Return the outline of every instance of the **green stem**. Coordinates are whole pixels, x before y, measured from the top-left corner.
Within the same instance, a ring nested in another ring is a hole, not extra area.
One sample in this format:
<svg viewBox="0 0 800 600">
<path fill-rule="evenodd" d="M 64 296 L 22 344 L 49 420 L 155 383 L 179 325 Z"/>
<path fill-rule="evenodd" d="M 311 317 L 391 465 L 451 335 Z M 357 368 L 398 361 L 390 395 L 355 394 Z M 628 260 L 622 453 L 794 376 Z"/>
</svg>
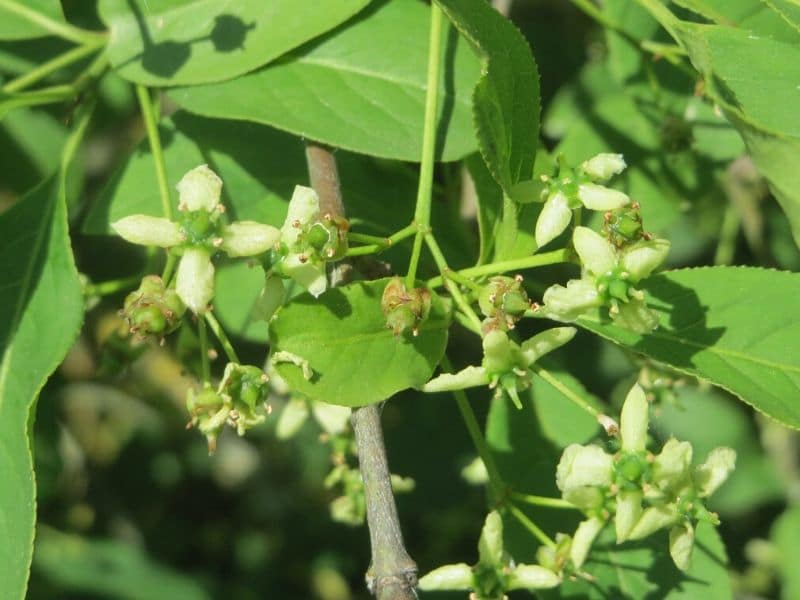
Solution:
<svg viewBox="0 0 800 600">
<path fill-rule="evenodd" d="M 561 249 L 540 254 L 536 254 L 521 258 L 486 264 L 457 271 L 457 275 L 468 278 L 475 278 L 483 276 L 503 273 L 511 271 L 518 271 L 536 267 L 568 262 L 569 258 L 569 252 L 565 249 Z M 443 276 L 438 276 L 428 280 L 426 284 L 430 287 L 437 287 L 442 286 L 445 282 Z"/>
<path fill-rule="evenodd" d="M 471 439 L 480 457 L 486 468 L 490 486 L 499 500 L 506 494 L 507 486 L 500 473 L 490 449 L 484 437 L 474 412 L 464 390 L 454 390 L 453 394 Z M 440 362 L 445 371 L 452 372 L 452 366 L 448 359 L 445 355 Z"/>
<path fill-rule="evenodd" d="M 575 505 L 563 499 L 512 492 L 512 499 L 518 500 L 527 504 L 544 507 L 563 509 L 578 509 Z"/>
<path fill-rule="evenodd" d="M 90 284 L 86 286 L 84 291 L 86 296 L 105 296 L 114 294 L 131 288 L 137 285 L 142 280 L 142 275 L 140 274 L 124 278 L 106 281 L 95 284 Z"/>
<path fill-rule="evenodd" d="M 235 363 L 240 364 L 240 361 L 230 341 L 221 325 L 212 313 L 209 311 L 205 313 L 205 319 L 211 329 L 220 343 L 227 356 L 229 361 Z"/>
<path fill-rule="evenodd" d="M 163 212 L 165 217 L 171 220 L 173 216 L 164 158 L 157 125 L 158 117 L 154 110 L 154 104 L 146 87 L 136 84 L 136 92 L 145 125 L 150 146 L 153 155 L 154 163 Z"/>
<path fill-rule="evenodd" d="M 733 203 L 729 203 L 725 211 L 719 235 L 719 242 L 715 253 L 714 260 L 714 265 L 730 265 L 733 261 L 736 248 L 736 244 L 741 222 L 741 216 Z"/>
<path fill-rule="evenodd" d="M 540 528 L 520 509 L 516 506 L 509 503 L 508 508 L 511 514 L 531 533 L 543 544 L 553 548 L 556 546 L 555 542 Z"/>
<path fill-rule="evenodd" d="M 445 281 L 445 286 L 456 304 L 472 323 L 473 327 L 480 331 L 481 329 L 481 321 L 464 296 L 458 286 L 449 279 Z M 425 236 L 425 240 L 437 266 L 442 274 L 450 271 L 445 258 L 433 235 L 429 233 Z"/>
<path fill-rule="evenodd" d="M 546 381 L 583 410 L 589 413 L 597 420 L 603 414 L 592 406 L 584 399 L 582 398 L 548 371 L 534 363 L 529 367 L 534 373 Z"/>
<path fill-rule="evenodd" d="M 414 235 L 418 229 L 413 223 L 386 238 L 381 238 L 377 236 L 371 236 L 363 234 L 352 233 L 348 233 L 348 237 L 350 241 L 367 241 L 368 245 L 348 249 L 347 256 L 355 256 L 373 254 L 381 252 L 403 240 Z"/>
<path fill-rule="evenodd" d="M 177 260 L 176 255 L 168 251 L 167 253 L 167 257 L 162 274 L 162 279 L 164 286 L 168 286 L 172 277 Z"/>
<path fill-rule="evenodd" d="M 417 226 L 417 230 L 406 280 L 406 288 L 414 287 L 416 280 L 416 273 L 421 252 L 423 238 L 427 235 L 430 228 L 430 219 L 436 134 L 436 118 L 440 77 L 442 29 L 443 15 L 440 7 L 434 2 L 431 7 L 431 21 L 427 70 L 426 93 L 420 173 L 414 220 Z"/>
<path fill-rule="evenodd" d="M 12 93 L 21 91 L 62 68 L 74 63 L 95 52 L 103 45 L 96 41 L 72 49 L 60 55 L 7 83 L 2 87 L 2 91 L 6 93 Z"/>
<path fill-rule="evenodd" d="M 56 36 L 78 44 L 87 44 L 101 40 L 105 42 L 107 35 L 104 33 L 91 31 L 82 29 L 69 24 L 56 21 L 24 5 L 12 0 L 0 0 L 0 7 L 21 17 L 29 22 L 37 25 L 52 34 Z"/>
<path fill-rule="evenodd" d="M 198 331 L 201 359 L 202 379 L 204 386 L 209 385 L 210 383 L 210 369 L 208 349 L 209 349 L 207 332 L 205 319 L 201 316 L 197 316 Z"/>
<path fill-rule="evenodd" d="M 460 274 L 459 272 L 448 269 L 449 270 L 444 271 L 442 276 L 455 282 L 471 289 L 472 290 L 480 291 L 482 287 L 471 279 L 468 278 Z"/>
</svg>

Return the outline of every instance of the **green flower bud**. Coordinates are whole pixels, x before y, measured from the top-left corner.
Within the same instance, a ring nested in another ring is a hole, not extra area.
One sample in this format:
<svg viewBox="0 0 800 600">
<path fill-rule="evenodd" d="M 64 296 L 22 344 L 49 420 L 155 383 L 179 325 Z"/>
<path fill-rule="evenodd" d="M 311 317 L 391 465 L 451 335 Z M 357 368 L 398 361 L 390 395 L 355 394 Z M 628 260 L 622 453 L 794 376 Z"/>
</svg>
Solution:
<svg viewBox="0 0 800 600">
<path fill-rule="evenodd" d="M 643 511 L 640 517 L 631 530 L 627 539 L 632 540 L 640 540 L 661 529 L 669 526 L 675 523 L 679 516 L 676 506 L 672 504 L 661 506 L 653 506 Z"/>
<path fill-rule="evenodd" d="M 202 313 L 206 311 L 214 295 L 214 268 L 208 251 L 204 249 L 189 248 L 184 251 L 179 263 L 176 276 L 176 292 L 187 307 L 195 313 Z"/>
<path fill-rule="evenodd" d="M 557 487 L 565 494 L 572 490 L 586 486 L 608 486 L 612 483 L 613 457 L 604 452 L 599 446 L 572 444 L 564 450 L 557 467 L 556 476 Z"/>
<path fill-rule="evenodd" d="M 481 534 L 478 545 L 479 555 L 479 562 L 486 566 L 491 565 L 495 567 L 503 567 L 507 561 L 504 548 L 503 537 L 503 525 L 501 517 L 497 511 L 492 511 L 487 516 Z"/>
<path fill-rule="evenodd" d="M 692 446 L 687 442 L 680 442 L 674 438 L 670 438 L 665 444 L 659 454 L 655 457 L 652 468 L 652 482 L 662 490 L 676 490 L 683 486 L 689 480 L 692 457 Z"/>
<path fill-rule="evenodd" d="M 514 324 L 530 307 L 530 301 L 522 285 L 522 279 L 503 276 L 491 277 L 487 285 L 482 288 L 478 298 L 478 302 L 482 312 L 486 317 L 493 320 L 491 324 L 504 330 L 512 328 Z"/>
<path fill-rule="evenodd" d="M 570 209 L 568 199 L 561 191 L 557 191 L 549 196 L 543 207 L 536 224 L 535 229 L 535 239 L 538 247 L 542 247 L 560 235 L 568 226 L 572 218 L 572 210 Z"/>
<path fill-rule="evenodd" d="M 164 335 L 172 332 L 180 325 L 182 317 L 186 309 L 174 290 L 164 288 L 163 282 L 160 277 L 152 275 L 144 277 L 139 288 L 127 296 L 124 303 L 123 314 L 128 324 L 130 332 L 138 336 L 145 336 L 149 334 Z"/>
<path fill-rule="evenodd" d="M 612 244 L 617 248 L 621 248 L 642 238 L 644 234 L 640 209 L 638 204 L 634 203 L 628 207 L 626 207 L 605 213 L 601 231 Z"/>
<path fill-rule="evenodd" d="M 221 195 L 222 181 L 207 165 L 201 165 L 186 173 L 176 186 L 179 193 L 179 209 L 192 212 L 201 210 L 212 213 L 218 210 L 220 195 Z"/>
<path fill-rule="evenodd" d="M 281 233 L 277 228 L 251 221 L 238 221 L 222 228 L 222 241 L 221 249 L 231 257 L 254 256 L 266 252 L 272 248 L 279 242 Z"/>
<path fill-rule="evenodd" d="M 603 182 L 620 173 L 626 168 L 626 164 L 622 154 L 605 153 L 601 153 L 582 163 L 580 170 L 594 180 Z"/>
<path fill-rule="evenodd" d="M 421 577 L 418 582 L 418 588 L 425 591 L 464 590 L 468 590 L 473 588 L 473 573 L 472 568 L 464 563 L 457 563 L 440 567 Z"/>
<path fill-rule="evenodd" d="M 210 388 L 206 387 L 199 393 L 190 388 L 187 392 L 186 406 L 191 418 L 190 425 L 198 428 L 207 439 L 209 454 L 215 453 L 218 434 L 227 421 L 230 414 L 230 407 L 222 396 Z"/>
<path fill-rule="evenodd" d="M 112 229 L 126 241 L 137 244 L 164 247 L 171 247 L 180 244 L 184 238 L 179 226 L 168 219 L 143 215 L 132 215 L 111 223 Z"/>
<path fill-rule="evenodd" d="M 604 186 L 591 183 L 585 183 L 578 186 L 578 198 L 584 206 L 592 210 L 604 211 L 617 209 L 630 203 L 630 198 L 624 193 Z"/>
<path fill-rule="evenodd" d="M 641 452 L 645 450 L 649 417 L 649 406 L 643 389 L 636 383 L 628 394 L 623 405 L 620 420 L 620 433 L 623 451 L 631 452 Z"/>
<path fill-rule="evenodd" d="M 581 568 L 588 554 L 595 539 L 604 526 L 605 521 L 595 517 L 583 521 L 579 524 L 574 535 L 570 549 L 570 558 L 577 569 Z"/>
<path fill-rule="evenodd" d="M 623 490 L 618 493 L 617 497 L 615 518 L 616 540 L 618 544 L 623 542 L 629 539 L 630 534 L 642 514 L 642 492 L 638 490 Z"/>
<path fill-rule="evenodd" d="M 736 457 L 736 452 L 732 449 L 728 447 L 717 447 L 711 451 L 705 461 L 696 468 L 694 479 L 699 489 L 699 496 L 704 497 L 711 496 L 726 480 L 735 467 Z"/>
<path fill-rule="evenodd" d="M 671 528 L 669 535 L 669 551 L 674 563 L 680 570 L 685 571 L 689 569 L 694 542 L 694 528 L 688 523 L 682 523 Z"/>
<path fill-rule="evenodd" d="M 561 577 L 552 571 L 539 565 L 532 565 L 520 564 L 513 569 L 507 580 L 506 589 L 510 591 L 518 589 L 548 589 L 556 587 L 561 583 Z"/>
<path fill-rule="evenodd" d="M 431 304 L 431 292 L 426 288 L 415 288 L 411 290 L 407 289 L 401 278 L 395 277 L 388 282 L 382 295 L 381 308 L 387 320 L 387 327 L 392 329 L 395 336 L 399 336 L 405 329 L 411 329 L 413 334 L 417 335 L 419 325 L 426 320 L 430 312 Z"/>
</svg>

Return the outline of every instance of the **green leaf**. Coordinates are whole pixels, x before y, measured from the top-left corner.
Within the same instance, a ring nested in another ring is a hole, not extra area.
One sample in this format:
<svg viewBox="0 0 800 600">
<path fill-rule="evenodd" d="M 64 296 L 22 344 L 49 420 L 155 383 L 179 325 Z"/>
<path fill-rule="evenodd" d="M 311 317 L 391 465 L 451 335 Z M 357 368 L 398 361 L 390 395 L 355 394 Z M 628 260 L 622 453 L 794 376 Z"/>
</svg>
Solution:
<svg viewBox="0 0 800 600">
<path fill-rule="evenodd" d="M 795 505 L 784 512 L 773 525 L 770 537 L 776 548 L 776 554 L 779 559 L 779 569 L 781 577 L 782 588 L 781 599 L 790 600 L 800 597 L 800 570 L 796 569 L 800 559 L 800 538 L 797 533 L 800 529 L 800 506 Z"/>
<path fill-rule="evenodd" d="M 201 586 L 190 579 L 155 563 L 134 546 L 111 539 L 88 539 L 42 527 L 38 532 L 33 565 L 35 572 L 57 586 L 61 592 L 69 591 L 118 600 L 205 600 L 211 597 Z"/>
<path fill-rule="evenodd" d="M 485 0 L 436 0 L 450 20 L 470 42 L 482 58 L 484 64 L 481 77 L 475 86 L 472 99 L 474 119 L 480 151 L 491 173 L 507 195 L 511 197 L 513 185 L 531 179 L 538 144 L 540 104 L 539 74 L 529 46 L 521 32 L 507 19 L 501 15 Z"/>
<path fill-rule="evenodd" d="M 722 513 L 723 519 L 736 517 L 770 502 L 780 501 L 783 497 L 784 487 L 774 465 L 764 454 L 759 443 L 758 433 L 747 409 L 717 389 L 687 386 L 675 389 L 676 401 L 661 404 L 653 419 L 654 426 L 664 440 L 671 436 L 691 442 L 693 447 L 693 460 L 696 465 L 703 462 L 710 451 L 717 446 L 729 446 L 737 452 L 736 468 L 725 483 L 710 499 L 710 509 Z M 755 480 L 759 485 L 752 485 Z"/>
<path fill-rule="evenodd" d="M 215 2 L 210 0 L 172 0 L 168 2 L 149 2 L 145 0 L 101 0 L 99 7 L 101 17 L 109 27 L 111 34 L 106 53 L 112 65 L 122 77 L 144 85 L 190 85 L 230 79 L 257 68 L 329 30 L 353 16 L 367 4 L 369 0 L 321 0 L 311 3 L 299 3 L 292 0 L 246 0 L 234 3 Z"/>
<path fill-rule="evenodd" d="M 585 599 L 630 598 L 657 598 L 667 600 L 693 600 L 700 598 L 711 600 L 729 600 L 734 596 L 726 567 L 727 559 L 724 546 L 715 528 L 707 523 L 700 523 L 696 530 L 696 537 L 691 566 L 685 574 L 675 567 L 668 553 L 667 531 L 658 532 L 642 543 L 626 543 L 618 546 L 614 540 L 613 527 L 606 527 L 594 545 L 584 568 L 595 580 L 589 583 L 581 578 L 567 578 L 558 589 L 541 594 L 545 598 Z"/>
<path fill-rule="evenodd" d="M 3 7 L 0 7 L 0 40 L 16 40 L 45 37 L 51 34 L 39 25 L 34 23 Z M 64 19 L 60 0 L 13 0 L 43 15 L 52 20 L 63 23 Z"/>
<path fill-rule="evenodd" d="M 429 7 L 415 0 L 393 0 L 373 6 L 354 21 L 290 55 L 280 62 L 235 80 L 214 85 L 176 89 L 170 96 L 187 110 L 211 117 L 246 120 L 266 124 L 341 148 L 376 156 L 417 162 L 421 156 L 430 12 Z M 480 65 L 467 46 L 459 41 L 455 30 L 449 30 L 445 44 L 443 75 L 440 90 L 437 159 L 456 160 L 473 151 L 476 145 L 471 123 L 469 92 L 479 74 Z"/>
<path fill-rule="evenodd" d="M 83 314 L 83 298 L 69 240 L 63 182 L 54 176 L 34 189 L 0 217 L 0 270 L 3 274 L 3 284 L 0 288 L 0 304 L 5 311 L 0 323 L 0 448 L 0 536 L 0 577 L 5 598 L 23 598 L 32 551 L 35 517 L 35 484 L 28 435 L 32 409 L 42 386 L 70 348 L 78 332 Z"/>
<path fill-rule="evenodd" d="M 66 138 L 66 128 L 47 112 L 24 109 L 18 109 L 5 116 L 0 125 L 0 147 L 4 148 L 4 159 L 0 168 L 0 178 L 5 186 L 17 193 L 28 191 L 44 178 L 49 176 L 57 169 L 60 157 L 60 152 Z"/>
<path fill-rule="evenodd" d="M 675 0 L 676 4 L 683 6 L 703 17 L 720 25 L 739 28 L 756 34 L 768 36 L 788 42 L 797 42 L 800 29 L 791 20 L 791 16 L 800 13 L 800 8 L 790 0 Z"/>
<path fill-rule="evenodd" d="M 787 43 L 736 28 L 712 25 L 699 25 L 679 20 L 656 0 L 640 0 L 688 53 L 694 66 L 704 78 L 706 94 L 716 102 L 739 131 L 755 164 L 765 178 L 792 225 L 795 241 L 800 245 L 800 122 L 797 118 L 796 107 L 800 97 L 800 46 L 796 43 Z"/>
<path fill-rule="evenodd" d="M 609 339 L 669 365 L 680 371 L 707 380 L 728 390 L 758 410 L 791 427 L 800 428 L 800 405 L 797 401 L 800 390 L 800 326 L 794 300 L 800 296 L 800 274 L 745 267 L 707 267 L 666 272 L 647 279 L 641 286 L 647 294 L 647 304 L 659 314 L 660 327 L 650 334 L 642 336 L 616 326 L 598 317 L 582 317 L 577 323 Z"/>
<path fill-rule="evenodd" d="M 316 299 L 307 294 L 299 295 L 280 310 L 270 324 L 270 337 L 273 352 L 280 351 L 290 352 L 307 361 L 314 374 L 310 380 L 305 379 L 300 368 L 290 363 L 279 363 L 276 368 L 293 390 L 316 400 L 347 406 L 361 406 L 382 401 L 404 389 L 421 386 L 430 378 L 446 347 L 449 318 L 442 301 L 434 295 L 430 317 L 419 326 L 419 335 L 404 334 L 396 338 L 388 328 L 380 305 L 383 291 L 389 279 L 360 282 L 329 290 Z"/>
</svg>

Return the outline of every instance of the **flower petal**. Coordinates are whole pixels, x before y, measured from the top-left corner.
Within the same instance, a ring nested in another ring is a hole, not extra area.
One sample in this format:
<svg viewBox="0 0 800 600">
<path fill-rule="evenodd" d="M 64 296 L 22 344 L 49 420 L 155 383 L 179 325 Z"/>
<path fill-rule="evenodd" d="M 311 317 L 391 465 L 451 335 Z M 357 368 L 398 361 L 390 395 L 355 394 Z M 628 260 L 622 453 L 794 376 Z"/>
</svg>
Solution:
<svg viewBox="0 0 800 600">
<path fill-rule="evenodd" d="M 177 224 L 165 218 L 142 215 L 132 215 L 123 218 L 111 224 L 112 229 L 124 239 L 132 243 L 165 247 L 169 247 L 177 245 L 183 241 L 183 237 Z"/>
<path fill-rule="evenodd" d="M 689 478 L 692 458 L 692 445 L 687 442 L 681 442 L 674 438 L 670 438 L 665 444 L 660 452 L 655 458 L 653 463 L 652 480 L 661 490 L 676 489 Z"/>
<path fill-rule="evenodd" d="M 679 515 L 675 504 L 670 504 L 662 506 L 652 506 L 643 511 L 641 516 L 632 529 L 627 539 L 632 540 L 640 540 L 661 529 L 675 523 Z"/>
<path fill-rule="evenodd" d="M 622 407 L 620 419 L 620 433 L 623 450 L 630 452 L 640 452 L 645 450 L 649 417 L 649 404 L 641 387 L 636 383 L 628 393 Z"/>
<path fill-rule="evenodd" d="M 184 253 L 179 262 L 176 277 L 176 292 L 187 307 L 195 313 L 204 313 L 214 296 L 214 267 L 211 261 L 209 253 L 204 249 L 188 248 Z"/>
<path fill-rule="evenodd" d="M 470 590 L 473 586 L 473 575 L 472 568 L 464 563 L 458 563 L 443 566 L 436 569 L 425 575 L 419 579 L 418 584 L 419 589 L 426 591 L 451 590 L 455 591 L 462 590 Z"/>
<path fill-rule="evenodd" d="M 671 528 L 669 535 L 669 548 L 670 554 L 675 564 L 680 570 L 685 571 L 689 569 L 691 556 L 694 544 L 694 528 L 688 523 L 684 523 Z"/>
<path fill-rule="evenodd" d="M 260 254 L 269 250 L 280 240 L 281 232 L 277 228 L 252 221 L 237 221 L 223 228 L 222 234 L 223 242 L 221 248 L 231 257 L 252 256 Z"/>
<path fill-rule="evenodd" d="M 616 209 L 626 205 L 630 202 L 630 199 L 625 193 L 600 185 L 589 183 L 579 185 L 578 190 L 578 198 L 585 207 L 592 210 L 603 211 Z"/>
<path fill-rule="evenodd" d="M 609 179 L 613 176 L 622 172 L 627 166 L 622 154 L 606 153 L 600 153 L 581 164 L 581 170 L 592 179 L 599 181 L 605 181 Z"/>
<path fill-rule="evenodd" d="M 543 296 L 543 313 L 550 318 L 564 322 L 570 322 L 575 320 L 581 315 L 591 308 L 599 306 L 602 302 L 593 282 L 584 279 L 568 281 L 567 286 L 553 285 L 546 290 Z"/>
<path fill-rule="evenodd" d="M 579 226 L 575 228 L 573 235 L 573 245 L 581 260 L 582 264 L 589 273 L 596 277 L 605 274 L 616 266 L 618 258 L 616 251 L 612 244 L 598 233 L 586 227 Z"/>
<path fill-rule="evenodd" d="M 511 591 L 519 589 L 549 589 L 558 586 L 562 580 L 556 573 L 540 565 L 531 565 L 521 564 L 514 568 L 508 577 L 507 590 Z"/>
<path fill-rule="evenodd" d="M 652 240 L 638 242 L 623 251 L 622 254 L 621 262 L 626 271 L 630 273 L 632 282 L 635 283 L 647 277 L 657 268 L 663 263 L 670 249 L 670 241 L 657 238 Z"/>
<path fill-rule="evenodd" d="M 301 227 L 310 223 L 318 218 L 320 209 L 319 198 L 316 192 L 312 188 L 298 185 L 294 189 L 292 197 L 289 203 L 287 215 L 286 219 L 281 229 L 283 242 L 290 247 L 295 244 L 301 231 Z"/>
<path fill-rule="evenodd" d="M 186 173 L 176 186 L 179 193 L 179 205 L 189 211 L 204 210 L 208 212 L 214 212 L 219 204 L 222 186 L 222 180 L 206 165 L 201 165 Z"/>
<path fill-rule="evenodd" d="M 639 334 L 644 334 L 649 333 L 658 327 L 659 321 L 658 314 L 650 310 L 642 300 L 632 298 L 629 302 L 617 304 L 618 311 L 610 313 L 613 321 L 619 326 Z"/>
<path fill-rule="evenodd" d="M 615 520 L 616 540 L 618 544 L 623 542 L 629 539 L 630 533 L 642 514 L 642 492 L 638 490 L 622 490 L 617 496 Z"/>
<path fill-rule="evenodd" d="M 538 247 L 542 247 L 558 236 L 566 229 L 570 222 L 572 217 L 572 212 L 568 205 L 567 197 L 562 192 L 557 192 L 546 201 L 538 218 L 535 228 L 535 238 Z"/>
<path fill-rule="evenodd" d="M 594 540 L 605 524 L 606 522 L 596 517 L 594 517 L 583 521 L 579 524 L 573 537 L 572 543 L 570 547 L 570 557 L 575 567 L 580 568 L 585 561 Z"/>
<path fill-rule="evenodd" d="M 573 327 L 557 327 L 549 329 L 538 334 L 527 340 L 521 344 L 522 355 L 525 363 L 529 366 L 542 356 L 554 350 L 570 341 L 578 331 Z"/>
<path fill-rule="evenodd" d="M 565 493 L 571 490 L 585 486 L 605 486 L 611 484 L 613 465 L 613 457 L 605 452 L 601 447 L 594 445 L 587 445 L 571 444 L 564 451 L 557 467 L 556 476 L 557 487 Z"/>
<path fill-rule="evenodd" d="M 699 494 L 704 497 L 709 496 L 715 492 L 726 480 L 735 467 L 736 457 L 736 452 L 732 449 L 728 447 L 717 447 L 711 451 L 705 461 L 697 467 L 695 477 L 696 482 L 699 487 Z"/>
<path fill-rule="evenodd" d="M 317 297 L 325 291 L 327 287 L 327 280 L 325 264 L 318 264 L 308 259 L 304 262 L 300 259 L 301 255 L 295 254 L 291 254 L 286 257 L 283 262 L 283 270 L 285 274 L 293 279 L 315 297 Z"/>
<path fill-rule="evenodd" d="M 489 377 L 485 369 L 481 366 L 469 366 L 457 373 L 443 373 L 423 385 L 421 391 L 428 393 L 450 391 L 485 385 L 489 384 Z"/>
<path fill-rule="evenodd" d="M 479 563 L 486 566 L 502 567 L 504 564 L 505 554 L 503 542 L 503 526 L 502 519 L 497 511 L 492 511 L 487 516 L 480 536 L 478 545 L 479 555 Z"/>
</svg>

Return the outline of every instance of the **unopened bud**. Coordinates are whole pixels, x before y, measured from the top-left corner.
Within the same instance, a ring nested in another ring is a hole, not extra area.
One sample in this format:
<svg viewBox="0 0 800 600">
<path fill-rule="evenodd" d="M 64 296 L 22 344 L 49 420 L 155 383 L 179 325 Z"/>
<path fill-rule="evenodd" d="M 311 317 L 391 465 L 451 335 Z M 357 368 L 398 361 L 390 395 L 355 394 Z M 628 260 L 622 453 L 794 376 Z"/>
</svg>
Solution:
<svg viewBox="0 0 800 600">
<path fill-rule="evenodd" d="M 381 308 L 387 320 L 387 327 L 391 328 L 397 337 L 406 329 L 414 330 L 427 319 L 431 306 L 431 292 L 425 288 L 415 288 L 408 290 L 401 278 L 395 277 L 388 282 L 382 295 Z"/>
</svg>

